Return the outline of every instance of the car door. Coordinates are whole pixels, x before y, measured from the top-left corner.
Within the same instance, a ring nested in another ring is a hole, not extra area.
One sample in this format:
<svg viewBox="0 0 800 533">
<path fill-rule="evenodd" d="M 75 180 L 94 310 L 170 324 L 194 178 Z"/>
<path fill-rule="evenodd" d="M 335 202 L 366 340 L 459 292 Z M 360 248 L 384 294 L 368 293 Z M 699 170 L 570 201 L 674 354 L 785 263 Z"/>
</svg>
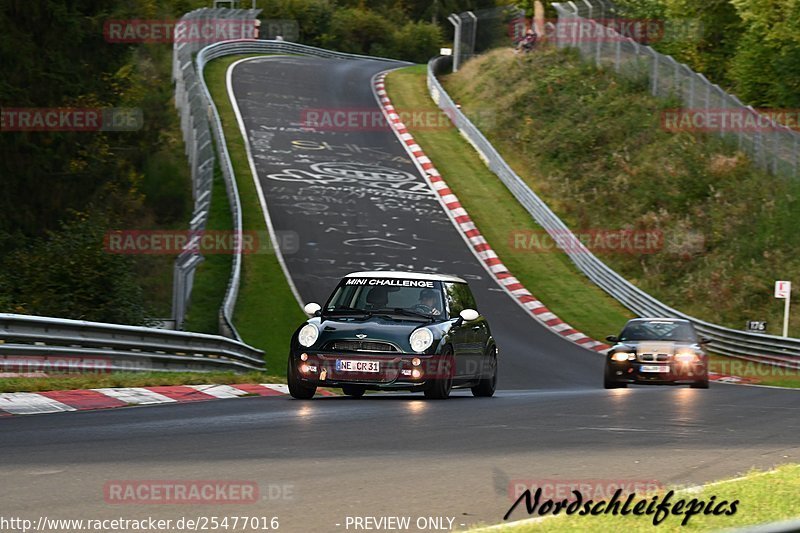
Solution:
<svg viewBox="0 0 800 533">
<path fill-rule="evenodd" d="M 468 307 L 471 297 L 468 286 L 461 283 L 448 283 L 443 283 L 448 314 L 453 325 L 450 334 L 455 354 L 455 378 L 462 380 L 467 378 L 475 373 L 475 331 L 473 330 L 474 322 L 465 322 L 460 318 L 459 313 Z"/>
<path fill-rule="evenodd" d="M 481 375 L 483 370 L 484 362 L 484 350 L 488 341 L 489 335 L 488 323 L 482 315 L 477 319 L 464 325 L 469 328 L 468 339 L 469 346 L 468 353 L 467 373 L 468 377 L 473 378 Z M 475 299 L 467 285 L 463 291 L 462 302 L 465 308 L 473 309 L 478 311 Z"/>
</svg>

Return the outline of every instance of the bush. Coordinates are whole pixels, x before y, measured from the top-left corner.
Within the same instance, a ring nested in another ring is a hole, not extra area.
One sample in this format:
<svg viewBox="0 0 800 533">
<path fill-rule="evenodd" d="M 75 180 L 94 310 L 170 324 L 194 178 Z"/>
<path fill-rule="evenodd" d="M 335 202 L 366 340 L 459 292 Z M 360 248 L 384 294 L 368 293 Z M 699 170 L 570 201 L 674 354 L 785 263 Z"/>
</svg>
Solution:
<svg viewBox="0 0 800 533">
<path fill-rule="evenodd" d="M 429 59 L 437 54 L 442 41 L 441 31 L 438 26 L 422 22 L 409 22 L 397 31 L 394 37 L 394 45 L 396 57 L 417 63 L 426 63 Z"/>
<path fill-rule="evenodd" d="M 1 303 L 6 311 L 30 314 L 126 324 L 145 324 L 146 318 L 143 293 L 135 278 L 132 260 L 129 256 L 107 253 L 104 248 L 104 237 L 110 221 L 96 213 L 90 216 L 77 215 L 45 238 L 38 239 L 32 245 L 8 255 L 2 266 L 6 275 L 4 280 L 0 280 L 5 298 Z"/>
</svg>

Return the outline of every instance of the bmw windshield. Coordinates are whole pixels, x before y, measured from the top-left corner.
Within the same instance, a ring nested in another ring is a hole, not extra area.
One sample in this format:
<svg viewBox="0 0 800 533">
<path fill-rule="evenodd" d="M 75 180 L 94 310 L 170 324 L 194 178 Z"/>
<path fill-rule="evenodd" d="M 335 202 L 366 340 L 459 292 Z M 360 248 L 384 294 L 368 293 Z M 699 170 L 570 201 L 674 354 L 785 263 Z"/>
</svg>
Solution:
<svg viewBox="0 0 800 533">
<path fill-rule="evenodd" d="M 694 330 L 690 324 L 686 322 L 669 321 L 661 320 L 651 320 L 649 321 L 633 321 L 626 326 L 620 335 L 619 340 L 623 342 L 628 341 L 663 341 L 696 343 L 697 339 Z"/>
<path fill-rule="evenodd" d="M 339 286 L 324 308 L 323 313 L 327 315 L 336 314 L 347 314 L 388 315 L 405 318 L 442 319 L 445 315 L 441 284 L 437 281 L 387 278 L 345 278 Z"/>
</svg>

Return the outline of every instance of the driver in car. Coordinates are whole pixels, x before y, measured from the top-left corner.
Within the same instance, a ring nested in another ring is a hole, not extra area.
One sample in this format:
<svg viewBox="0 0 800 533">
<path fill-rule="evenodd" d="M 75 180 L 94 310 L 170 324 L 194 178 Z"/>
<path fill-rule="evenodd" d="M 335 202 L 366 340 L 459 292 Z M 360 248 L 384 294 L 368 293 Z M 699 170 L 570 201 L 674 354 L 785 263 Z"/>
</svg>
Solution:
<svg viewBox="0 0 800 533">
<path fill-rule="evenodd" d="M 423 289 L 420 294 L 418 303 L 414 307 L 414 309 L 432 315 L 437 315 L 441 314 L 441 310 L 437 308 L 438 299 L 435 291 L 431 289 Z"/>
</svg>

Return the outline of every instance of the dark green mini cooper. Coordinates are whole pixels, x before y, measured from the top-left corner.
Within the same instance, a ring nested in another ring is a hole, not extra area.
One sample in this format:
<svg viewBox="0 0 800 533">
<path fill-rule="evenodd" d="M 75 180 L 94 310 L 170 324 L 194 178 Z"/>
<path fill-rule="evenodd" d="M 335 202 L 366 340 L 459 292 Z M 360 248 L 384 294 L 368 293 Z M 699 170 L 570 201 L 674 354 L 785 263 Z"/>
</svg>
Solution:
<svg viewBox="0 0 800 533">
<path fill-rule="evenodd" d="M 314 303 L 307 304 L 304 311 L 311 316 L 292 336 L 287 373 L 290 394 L 295 398 L 306 399 L 313 397 L 318 386 L 339 387 L 349 396 L 360 397 L 368 390 L 407 390 L 424 393 L 427 398 L 446 399 L 453 388 L 471 388 L 474 396 L 489 397 L 494 394 L 497 380 L 497 349 L 487 321 L 477 312 L 474 298 L 467 283 L 455 276 L 406 272 L 378 272 L 352 272 L 341 281 L 324 307 Z"/>
</svg>

